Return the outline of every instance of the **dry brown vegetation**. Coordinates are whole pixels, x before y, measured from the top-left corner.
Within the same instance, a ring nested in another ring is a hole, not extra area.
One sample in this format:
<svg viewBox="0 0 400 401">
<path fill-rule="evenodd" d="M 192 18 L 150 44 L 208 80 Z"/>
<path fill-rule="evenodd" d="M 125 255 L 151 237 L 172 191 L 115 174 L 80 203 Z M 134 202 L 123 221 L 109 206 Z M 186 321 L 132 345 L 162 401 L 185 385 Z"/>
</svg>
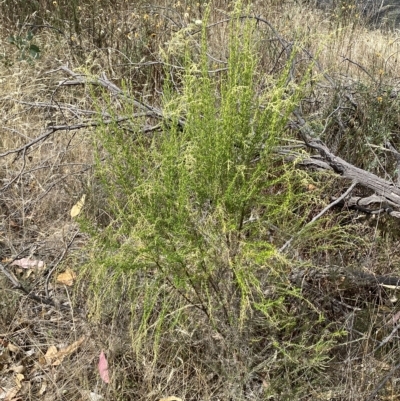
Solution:
<svg viewBox="0 0 400 401">
<path fill-rule="evenodd" d="M 132 96 L 154 107 L 160 107 L 167 71 L 171 64 L 177 92 L 181 86 L 179 71 L 183 64 L 183 42 L 192 35 L 188 26 L 204 18 L 206 4 L 194 1 L 51 1 L 23 2 L 7 0 L 0 5 L 0 110 L 0 254 L 3 268 L 17 279 L 19 288 L 0 272 L 0 400 L 156 400 L 171 396 L 187 400 L 397 400 L 399 388 L 397 324 L 387 324 L 397 311 L 396 291 L 372 286 L 342 285 L 342 277 L 329 277 L 329 265 L 347 269 L 362 268 L 371 273 L 399 275 L 399 223 L 384 216 L 373 218 L 357 211 L 333 208 L 315 230 L 306 231 L 279 260 L 288 290 L 282 303 L 277 302 L 283 290 L 269 285 L 269 275 L 263 283 L 265 296 L 276 302 L 276 313 L 296 313 L 299 318 L 284 325 L 273 321 L 266 339 L 261 314 L 254 313 L 251 327 L 238 332 L 223 326 L 209 327 L 202 311 L 192 307 L 186 330 L 176 328 L 138 346 L 134 331 L 145 300 L 131 305 L 132 276 L 107 271 L 98 274 L 95 290 L 92 285 L 96 275 L 86 269 L 95 252 L 86 220 L 79 225 L 70 215 L 71 208 L 86 193 L 85 219 L 104 228 L 112 219 L 106 204 L 108 200 L 95 172 L 96 156 L 95 126 L 73 127 L 99 121 L 97 111 L 107 118 L 109 103 L 121 112 L 126 110 L 122 99 L 93 85 L 64 85 L 71 77 L 62 66 L 84 76 L 87 83 L 104 75 L 120 89 L 128 84 Z M 259 75 L 264 77 L 267 88 L 289 62 L 279 43 L 280 38 L 299 46 L 294 80 L 304 86 L 303 115 L 328 146 L 344 159 L 381 177 L 397 179 L 396 158 L 384 148 L 385 140 L 400 149 L 398 82 L 400 67 L 398 61 L 400 41 L 397 33 L 369 29 L 352 7 L 348 13 L 327 13 L 295 1 L 252 1 L 246 15 L 263 17 L 256 26 L 260 43 Z M 296 177 L 295 189 L 307 195 L 292 216 L 297 226 L 282 217 L 280 229 L 268 231 L 269 241 L 278 249 L 308 221 L 345 190 L 349 184 L 331 174 L 300 171 Z M 212 1 L 207 31 L 213 70 L 225 69 L 228 52 L 228 19 L 233 7 L 232 1 Z M 106 352 L 112 381 L 103 384 L 96 367 L 101 349 Z M 46 262 L 45 269 L 19 269 L 11 262 L 28 257 Z M 60 351 L 82 339 L 59 363 L 45 355 L 53 345 Z M 70 287 L 57 278 L 70 268 L 80 277 Z M 266 196 L 282 193 L 283 187 L 279 183 L 265 191 Z M 154 117 L 146 117 L 142 125 L 149 127 L 159 123 Z M 40 59 L 28 51 L 31 43 L 40 48 Z M 322 348 L 325 357 L 313 365 L 312 359 Z M 10 35 L 25 40 L 17 46 L 7 40 Z M 166 294 L 168 304 L 180 306 L 178 300 Z M 200 47 L 200 39 L 193 34 L 191 46 Z M 276 353 L 268 351 L 268 341 L 275 342 Z M 33 29 L 32 41 L 25 39 Z M 377 350 L 382 340 L 391 338 Z M 148 330 L 158 323 L 155 318 Z M 259 342 L 253 350 L 254 337 Z M 312 367 L 302 371 L 300 365 Z"/>
</svg>

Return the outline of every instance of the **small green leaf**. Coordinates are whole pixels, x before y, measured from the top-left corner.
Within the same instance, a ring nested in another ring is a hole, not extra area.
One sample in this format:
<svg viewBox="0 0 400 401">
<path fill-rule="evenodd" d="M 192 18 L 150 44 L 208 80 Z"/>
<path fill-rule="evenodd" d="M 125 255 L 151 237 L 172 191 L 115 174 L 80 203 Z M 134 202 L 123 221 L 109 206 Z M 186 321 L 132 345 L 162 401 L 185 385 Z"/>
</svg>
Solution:
<svg viewBox="0 0 400 401">
<path fill-rule="evenodd" d="M 30 55 L 34 58 L 36 59 L 40 57 L 40 50 L 38 46 L 36 45 L 31 44 L 29 48 Z"/>
</svg>

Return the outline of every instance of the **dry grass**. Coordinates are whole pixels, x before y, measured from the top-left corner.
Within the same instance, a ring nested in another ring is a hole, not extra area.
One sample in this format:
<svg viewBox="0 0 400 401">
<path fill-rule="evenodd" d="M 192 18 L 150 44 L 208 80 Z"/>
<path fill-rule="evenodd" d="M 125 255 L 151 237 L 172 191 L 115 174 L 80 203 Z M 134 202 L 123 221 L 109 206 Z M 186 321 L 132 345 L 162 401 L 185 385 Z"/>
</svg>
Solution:
<svg viewBox="0 0 400 401">
<path fill-rule="evenodd" d="M 5 42 L 10 34 L 26 35 L 28 28 L 22 25 L 19 30 L 4 17 L 2 21 L 0 54 L 7 56 L 0 60 L 0 105 L 2 112 L 0 131 L 0 153 L 13 152 L 0 158 L 0 249 L 3 262 L 28 256 L 45 261 L 48 269 L 37 276 L 11 268 L 19 280 L 36 295 L 45 296 L 45 281 L 50 270 L 68 250 L 50 280 L 49 295 L 67 309 L 59 309 L 38 304 L 14 289 L 4 277 L 0 277 L 0 342 L 6 339 L 15 346 L 2 360 L 0 346 L 0 390 L 18 387 L 17 395 L 27 400 L 91 400 L 90 391 L 108 400 L 155 399 L 176 394 L 183 399 L 262 399 L 263 389 L 276 378 L 255 376 L 247 379 L 245 390 L 239 386 L 245 380 L 236 376 L 248 362 L 244 353 L 224 354 L 224 342 L 213 329 L 193 327 L 191 332 L 174 332 L 175 341 L 188 353 L 183 360 L 177 353 L 174 365 L 163 365 L 162 349 L 155 364 L 152 343 L 140 356 L 132 351 L 129 327 L 136 307 L 126 304 L 124 289 L 129 287 L 129 276 L 115 279 L 121 290 L 119 299 L 110 301 L 103 319 L 95 324 L 86 316 L 88 283 L 84 279 L 73 288 L 54 282 L 58 273 L 69 267 L 78 271 L 88 256 L 83 246 L 88 238 L 81 233 L 69 244 L 79 227 L 70 217 L 70 209 L 83 194 L 96 187 L 92 173 L 94 153 L 91 130 L 58 131 L 24 151 L 11 152 L 45 133 L 47 125 L 80 124 L 90 117 L 81 110 L 93 110 L 89 88 L 81 86 L 65 87 L 57 84 L 67 78 L 58 66 L 68 63 L 72 69 L 95 75 L 103 71 L 119 86 L 124 78 L 135 83 L 134 88 L 152 104 L 158 104 L 164 75 L 160 49 L 166 49 L 172 36 L 191 21 L 202 17 L 203 9 L 196 2 L 160 2 L 154 7 L 141 3 L 136 8 L 128 2 L 118 2 L 117 7 L 107 1 L 92 19 L 88 9 L 82 11 L 80 37 L 69 25 L 62 36 L 52 29 L 39 29 L 33 39 L 41 50 L 41 58 L 31 63 L 17 60 L 21 52 Z M 322 78 L 322 72 L 328 73 L 341 87 L 351 91 L 357 99 L 368 98 L 361 104 L 367 112 L 372 106 L 368 102 L 384 96 L 388 88 L 398 89 L 399 64 L 397 59 L 400 43 L 395 33 L 370 30 L 360 22 L 342 24 L 324 12 L 300 7 L 292 2 L 261 1 L 252 3 L 252 12 L 267 19 L 281 36 L 290 41 L 297 39 L 318 61 L 320 68 L 313 71 L 318 83 L 312 91 L 314 98 L 308 114 L 316 120 L 326 118 L 333 110 L 334 99 L 340 91 Z M 365 308 L 367 316 L 358 314 L 350 309 L 345 313 L 339 303 L 332 305 L 331 318 L 350 332 L 346 344 L 338 346 L 325 374 L 329 378 L 307 399 L 364 400 L 397 362 L 396 336 L 381 355 L 369 355 L 382 335 L 379 327 L 395 308 L 395 304 L 381 305 L 384 294 L 360 293 L 359 297 L 339 292 L 338 301 Z M 398 233 L 384 231 L 387 225 L 372 221 L 367 224 L 352 221 L 355 233 L 363 235 L 365 241 L 358 244 L 353 242 L 336 251 L 324 246 L 324 239 L 311 238 L 309 243 L 319 244 L 314 250 L 307 250 L 307 241 L 297 249 L 297 256 L 320 266 L 331 263 L 361 265 L 374 272 L 398 271 Z M 227 24 L 221 22 L 210 29 L 211 53 L 216 60 L 215 68 L 223 68 L 226 58 Z M 73 343 L 84 335 L 86 341 L 58 366 L 40 364 L 40 360 L 52 344 L 59 349 Z M 97 359 L 101 349 L 106 349 L 112 371 L 112 383 L 108 386 L 101 382 L 96 370 Z M 273 47 L 268 44 L 276 39 L 267 26 L 259 25 L 266 36 L 265 71 L 271 74 L 276 66 Z M 307 296 L 325 310 L 329 310 L 331 288 L 326 292 L 310 288 Z M 209 24 L 225 19 L 231 2 L 219 1 L 213 8 Z M 387 398 L 393 400 L 398 390 L 398 380 L 394 374 L 386 386 Z M 365 94 L 357 91 L 359 83 L 368 88 Z M 221 351 L 220 361 L 208 359 Z M 17 378 L 18 366 L 23 370 L 23 378 Z M 172 61 L 178 65 L 180 56 L 171 56 Z M 334 226 L 337 222 L 334 217 L 326 226 Z M 228 369 L 222 376 L 217 369 Z M 355 337 L 360 331 L 366 339 Z M 25 23 L 34 23 L 31 16 Z M 159 64 L 146 65 L 149 60 Z M 393 115 L 393 127 L 398 118 Z"/>
</svg>

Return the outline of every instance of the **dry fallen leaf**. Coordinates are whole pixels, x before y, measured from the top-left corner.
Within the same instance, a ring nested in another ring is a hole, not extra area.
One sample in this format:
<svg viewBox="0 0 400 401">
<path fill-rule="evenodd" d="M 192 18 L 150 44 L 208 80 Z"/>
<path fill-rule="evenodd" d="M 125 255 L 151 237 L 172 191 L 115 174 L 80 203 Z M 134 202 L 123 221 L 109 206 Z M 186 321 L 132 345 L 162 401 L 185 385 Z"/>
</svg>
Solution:
<svg viewBox="0 0 400 401">
<path fill-rule="evenodd" d="M 15 381 L 16 385 L 19 389 L 22 387 L 22 382 L 24 379 L 25 378 L 23 374 L 19 373 L 17 373 L 15 377 Z"/>
<path fill-rule="evenodd" d="M 6 401 L 11 401 L 15 398 L 18 393 L 20 389 L 21 388 L 17 386 L 13 386 L 15 387 L 10 388 L 7 392 L 4 399 Z"/>
<path fill-rule="evenodd" d="M 75 352 L 85 339 L 85 336 L 82 336 L 81 338 L 72 344 L 59 350 L 53 345 L 49 347 L 44 357 L 39 359 L 39 361 L 42 365 L 46 364 L 49 365 L 56 366 L 60 365 L 65 357 Z"/>
<path fill-rule="evenodd" d="M 389 319 L 385 322 L 385 325 L 394 325 L 392 326 L 396 325 L 400 318 L 400 311 L 395 314 Z"/>
<path fill-rule="evenodd" d="M 1 348 L 0 351 L 0 366 L 9 362 L 10 358 L 9 350 L 6 348 Z"/>
<path fill-rule="evenodd" d="M 46 380 L 43 380 L 41 386 L 40 390 L 39 391 L 39 395 L 43 395 L 45 392 L 47 388 L 47 384 Z"/>
<path fill-rule="evenodd" d="M 158 401 L 182 401 L 182 399 L 174 396 L 170 396 L 170 397 L 163 398 Z"/>
<path fill-rule="evenodd" d="M 88 396 L 89 396 L 90 401 L 99 401 L 103 399 L 103 396 L 102 396 L 98 394 L 93 392 L 89 392 Z"/>
<path fill-rule="evenodd" d="M 58 351 L 56 347 L 56 346 L 53 345 L 49 347 L 44 356 L 44 358 L 40 358 L 39 361 L 42 365 L 47 364 L 49 364 L 50 365 L 55 358 L 55 354 L 56 356 Z"/>
<path fill-rule="evenodd" d="M 102 350 L 99 357 L 98 368 L 99 373 L 101 378 L 103 381 L 104 382 L 108 384 L 110 382 L 108 368 L 108 363 L 104 353 L 103 350 Z"/>
<path fill-rule="evenodd" d="M 11 265 L 15 265 L 20 267 L 24 269 L 30 269 L 35 267 L 42 268 L 44 267 L 44 262 L 40 260 L 33 259 L 27 258 L 21 258 L 23 259 L 14 260 L 11 264 Z"/>
<path fill-rule="evenodd" d="M 13 344 L 12 343 L 8 343 L 7 347 L 10 352 L 17 353 L 19 350 L 19 348 Z"/>
<path fill-rule="evenodd" d="M 81 198 L 72 208 L 70 212 L 71 218 L 73 218 L 79 215 L 85 203 L 86 194 L 83 194 Z"/>
<path fill-rule="evenodd" d="M 10 370 L 16 373 L 23 373 L 25 371 L 25 367 L 22 365 L 17 365 L 19 366 L 14 365 L 10 367 Z"/>
<path fill-rule="evenodd" d="M 60 283 L 68 286 L 72 286 L 76 277 L 76 273 L 72 270 L 69 268 L 67 268 L 66 271 L 58 275 L 55 282 Z"/>
<path fill-rule="evenodd" d="M 9 344 L 8 340 L 6 339 L 0 339 L 0 367 L 1 369 L 1 365 L 8 363 L 10 359 L 10 353 L 8 348 Z"/>
</svg>

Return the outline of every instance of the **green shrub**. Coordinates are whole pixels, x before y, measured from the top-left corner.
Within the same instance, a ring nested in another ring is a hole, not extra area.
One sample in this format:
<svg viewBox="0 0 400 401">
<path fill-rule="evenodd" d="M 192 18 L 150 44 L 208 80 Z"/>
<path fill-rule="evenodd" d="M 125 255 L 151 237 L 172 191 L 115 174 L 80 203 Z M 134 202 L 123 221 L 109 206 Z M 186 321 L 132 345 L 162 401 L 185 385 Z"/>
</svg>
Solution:
<svg viewBox="0 0 400 401">
<path fill-rule="evenodd" d="M 19 60 L 27 61 L 31 63 L 40 57 L 40 48 L 32 42 L 34 36 L 32 32 L 28 32 L 28 33 L 25 37 L 17 35 L 13 35 L 9 37 L 9 43 L 13 45 L 18 49 L 19 53 Z"/>
<path fill-rule="evenodd" d="M 176 91 L 172 82 L 165 82 L 163 111 L 165 117 L 161 133 L 142 134 L 139 121 L 135 130 L 126 131 L 116 124 L 103 126 L 95 132 L 99 156 L 96 171 L 102 189 L 101 206 L 108 216 L 102 227 L 94 227 L 93 259 L 89 264 L 93 282 L 92 312 L 94 317 L 112 317 L 125 298 L 132 306 L 130 317 L 132 341 L 138 356 L 152 351 L 154 364 L 169 365 L 177 356 L 196 365 L 199 372 L 217 372 L 226 381 L 245 385 L 256 375 L 270 377 L 264 393 L 281 393 L 284 398 L 309 391 L 325 364 L 336 335 L 331 333 L 322 313 L 290 285 L 288 278 L 292 267 L 279 253 L 273 244 L 298 229 L 304 219 L 300 212 L 309 197 L 300 182 L 304 175 L 285 165 L 273 151 L 285 136 L 288 116 L 299 100 L 301 88 L 287 87 L 289 67 L 279 76 L 273 79 L 258 75 L 257 42 L 254 37 L 254 22 L 237 18 L 240 10 L 236 9 L 229 26 L 229 55 L 226 73 L 211 75 L 207 47 L 207 29 L 204 21 L 200 50 L 196 53 L 192 46 L 184 46 L 185 71 L 173 81 L 181 83 L 180 92 Z M 138 112 L 127 101 L 123 111 Z M 194 352 L 195 343 L 204 342 L 204 347 Z M 231 365 L 232 354 L 243 362 Z M 258 90 L 261 84 L 267 89 L 261 95 Z M 300 380 L 306 374 L 307 382 Z"/>
</svg>

